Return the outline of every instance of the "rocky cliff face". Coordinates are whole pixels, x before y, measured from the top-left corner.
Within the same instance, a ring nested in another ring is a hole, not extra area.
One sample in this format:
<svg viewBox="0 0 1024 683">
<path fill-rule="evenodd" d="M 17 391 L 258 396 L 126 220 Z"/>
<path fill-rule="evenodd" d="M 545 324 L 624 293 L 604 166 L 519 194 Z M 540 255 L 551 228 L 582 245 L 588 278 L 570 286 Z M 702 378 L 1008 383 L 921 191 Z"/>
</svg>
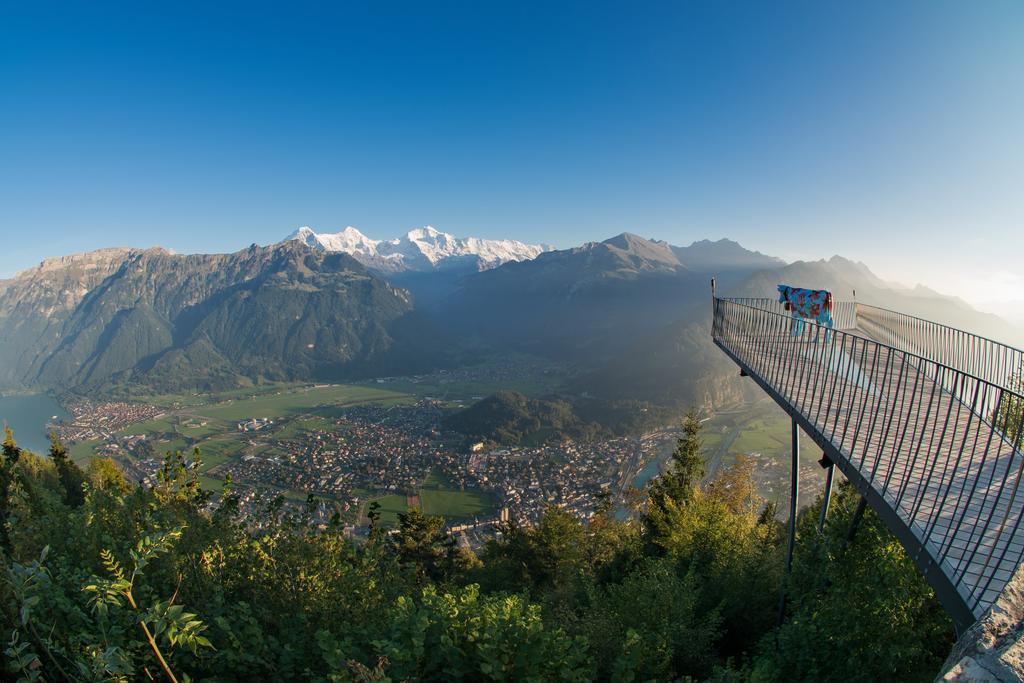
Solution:
<svg viewBox="0 0 1024 683">
<path fill-rule="evenodd" d="M 961 683 L 1008 683 L 1024 680 L 1024 567 L 1018 569 L 1000 596 L 986 614 L 960 637 L 946 661 L 937 681 Z"/>
<path fill-rule="evenodd" d="M 174 256 L 164 250 L 110 250 L 46 262 L 0 285 L 0 384 L 10 387 L 101 388 L 130 383 L 161 390 L 222 387 L 257 379 L 303 379 L 340 377 L 388 352 L 394 341 L 387 328 L 412 310 L 409 294 L 375 277 L 349 255 L 318 252 L 293 242 L 266 248 L 254 247 L 232 254 Z"/>
<path fill-rule="evenodd" d="M 0 281 L 0 361 L 0 387 L 16 388 L 26 386 L 25 377 L 32 375 L 33 368 L 43 350 L 55 346 L 69 317 L 88 294 L 121 267 L 125 260 L 142 251 L 126 248 L 115 248 L 45 260 L 37 266 L 19 273 L 12 279 Z"/>
</svg>

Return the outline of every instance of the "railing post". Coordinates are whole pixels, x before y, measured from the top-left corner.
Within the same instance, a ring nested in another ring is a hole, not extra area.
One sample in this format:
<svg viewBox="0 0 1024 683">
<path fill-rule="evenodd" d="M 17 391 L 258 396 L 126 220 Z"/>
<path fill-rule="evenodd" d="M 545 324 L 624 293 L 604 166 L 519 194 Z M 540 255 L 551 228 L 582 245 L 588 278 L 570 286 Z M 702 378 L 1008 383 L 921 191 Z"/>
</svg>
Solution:
<svg viewBox="0 0 1024 683">
<path fill-rule="evenodd" d="M 722 330 L 716 330 L 716 326 L 718 325 L 718 319 L 716 289 L 716 281 L 715 277 L 712 277 L 710 282 L 712 310 L 712 337 L 715 337 L 716 332 L 720 333 Z"/>
<path fill-rule="evenodd" d="M 795 542 L 796 523 L 798 510 L 799 480 L 799 427 L 794 417 L 791 421 L 791 489 L 789 530 L 789 537 L 786 567 L 787 574 L 791 571 Z"/>
<path fill-rule="evenodd" d="M 844 549 L 853 541 L 862 519 L 867 505 L 867 499 L 862 495 L 859 501 L 845 539 L 843 547 Z"/>
<path fill-rule="evenodd" d="M 818 532 L 822 533 L 829 509 L 833 483 L 835 467 L 835 464 L 824 452 L 819 463 L 826 471 L 826 479 L 821 510 L 818 525 Z"/>
<path fill-rule="evenodd" d="M 858 329 L 858 317 L 857 304 L 856 289 L 851 290 L 853 294 L 852 301 L 852 318 L 851 329 Z"/>
<path fill-rule="evenodd" d="M 798 510 L 799 482 L 799 428 L 795 418 L 791 418 L 791 492 L 788 545 L 785 570 L 779 605 L 778 624 L 781 625 L 784 619 L 786 600 L 795 546 L 795 536 Z"/>
</svg>

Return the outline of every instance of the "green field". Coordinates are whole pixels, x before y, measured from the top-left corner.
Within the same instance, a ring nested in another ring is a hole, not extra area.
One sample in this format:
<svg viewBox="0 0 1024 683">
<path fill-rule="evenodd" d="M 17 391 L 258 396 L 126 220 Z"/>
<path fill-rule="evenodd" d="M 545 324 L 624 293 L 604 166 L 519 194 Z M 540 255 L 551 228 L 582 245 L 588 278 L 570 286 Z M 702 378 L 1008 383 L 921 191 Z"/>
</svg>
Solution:
<svg viewBox="0 0 1024 683">
<path fill-rule="evenodd" d="M 477 396 L 486 396 L 501 390 L 511 390 L 530 396 L 541 395 L 552 392 L 555 385 L 535 378 L 523 377 L 504 380 L 499 382 L 491 381 L 457 380 L 438 380 L 434 379 L 417 382 L 406 380 L 393 381 L 383 385 L 393 390 L 422 397 L 429 397 L 445 400 L 458 400 L 468 401 Z"/>
<path fill-rule="evenodd" d="M 381 505 L 378 511 L 381 516 L 381 524 L 388 526 L 397 526 L 398 522 L 398 514 L 407 512 L 406 497 L 403 495 L 398 495 L 393 494 L 373 499 Z"/>
<path fill-rule="evenodd" d="M 494 504 L 490 497 L 483 493 L 475 491 L 461 491 L 455 488 L 445 479 L 436 472 L 431 472 L 420 491 L 421 506 L 425 514 L 441 516 L 451 520 L 466 519 L 490 516 L 494 511 Z"/>
<path fill-rule="evenodd" d="M 702 440 L 705 452 L 713 452 L 718 449 L 724 438 L 722 433 L 718 432 L 707 432 L 702 434 Z"/>
<path fill-rule="evenodd" d="M 205 425 L 201 426 L 187 426 L 188 419 L 181 421 L 177 426 L 178 433 L 197 441 L 204 439 L 223 433 L 224 429 L 222 425 L 215 421 L 207 421 Z"/>
<path fill-rule="evenodd" d="M 142 434 L 173 432 L 177 431 L 177 426 L 178 418 L 170 415 L 166 415 L 156 419 L 134 424 L 122 431 L 121 434 L 129 434 L 133 435 Z"/>
<path fill-rule="evenodd" d="M 205 472 L 218 465 L 241 456 L 247 447 L 245 443 L 232 439 L 218 439 L 204 442 L 199 444 L 202 464 L 201 472 Z"/>
<path fill-rule="evenodd" d="M 95 447 L 102 442 L 98 440 L 92 440 L 79 443 L 72 445 L 69 449 L 69 455 L 73 461 L 81 467 L 85 468 L 95 455 Z"/>
<path fill-rule="evenodd" d="M 419 492 L 422 511 L 426 514 L 445 517 L 448 521 L 463 520 L 471 520 L 476 517 L 486 517 L 494 514 L 495 506 L 489 495 L 476 491 L 460 491 L 436 471 L 430 473 Z M 405 495 L 392 494 L 375 497 L 372 493 L 361 490 L 354 490 L 354 495 L 367 500 L 367 504 L 373 501 L 380 503 L 381 523 L 386 526 L 395 526 L 398 522 L 398 514 L 406 512 L 408 508 Z M 367 509 L 364 505 L 364 515 Z"/>
<path fill-rule="evenodd" d="M 152 441 L 153 448 L 157 457 L 163 457 L 167 452 L 175 453 L 179 451 L 187 455 L 191 454 L 193 447 L 185 438 L 177 438 L 169 440 L 157 439 Z"/>
<path fill-rule="evenodd" d="M 248 398 L 258 395 L 273 394 L 283 390 L 294 388 L 295 384 L 281 383 L 270 383 L 264 385 L 240 388 L 211 394 L 190 393 L 186 394 L 163 394 L 133 397 L 132 400 L 136 400 L 160 407 L 175 409 L 190 406 L 201 406 L 229 399 L 237 399 Z"/>
<path fill-rule="evenodd" d="M 333 425 L 326 419 L 319 416 L 314 416 L 310 417 L 302 417 L 291 420 L 282 428 L 274 433 L 276 438 L 284 440 L 293 439 L 301 435 L 312 431 L 333 428 Z"/>
<path fill-rule="evenodd" d="M 270 418 L 285 417 L 306 412 L 320 412 L 316 409 L 379 402 L 401 402 L 410 400 L 409 395 L 401 391 L 376 385 L 351 384 L 317 385 L 276 384 L 217 393 L 212 395 L 174 394 L 140 397 L 136 400 L 165 408 L 173 414 L 133 426 L 127 433 L 138 433 L 179 429 L 200 437 L 214 433 L 210 426 L 194 428 L 184 426 L 184 422 L 203 418 L 226 421 L 237 421 L 248 418 Z"/>
<path fill-rule="evenodd" d="M 424 489 L 420 492 L 422 509 L 425 514 L 441 516 L 451 520 L 464 519 L 471 519 L 477 517 L 487 517 L 493 513 L 494 506 L 489 497 L 482 493 L 467 491 L 428 489 Z"/>
<path fill-rule="evenodd" d="M 367 404 L 389 405 L 415 402 L 414 396 L 378 386 L 348 385 L 309 386 L 292 384 L 263 386 L 204 396 L 180 394 L 149 397 L 141 400 L 169 409 L 165 416 L 128 426 L 118 436 L 149 434 L 155 458 L 161 458 L 169 451 L 182 451 L 188 454 L 198 445 L 201 452 L 202 466 L 200 470 L 202 486 L 206 489 L 220 492 L 222 479 L 209 475 L 211 469 L 242 456 L 253 448 L 248 442 L 270 435 L 275 439 L 293 439 L 305 432 L 330 426 L 329 418 L 351 407 Z M 95 440 L 72 445 L 70 449 L 71 458 L 81 466 L 86 467 L 103 441 Z M 237 431 L 236 422 L 253 417 L 274 419 L 275 424 L 270 429 L 244 433 Z M 397 512 L 404 511 L 404 497 L 389 498 L 385 518 L 391 525 L 397 521 Z M 259 446 L 266 455 L 286 455 L 268 443 Z M 305 492 L 286 492 L 290 497 L 305 500 Z M 157 434 L 169 437 L 156 439 Z"/>
<path fill-rule="evenodd" d="M 718 415 L 704 424 L 704 453 L 711 461 L 720 458 L 722 464 L 727 466 L 735 461 L 736 456 L 760 453 L 762 457 L 774 459 L 788 458 L 790 450 L 791 428 L 790 418 L 770 400 L 764 399 L 742 410 Z M 801 461 L 804 465 L 820 459 L 820 451 L 811 439 L 800 431 Z M 731 440 L 724 453 L 718 452 Z"/>
<path fill-rule="evenodd" d="M 525 354 L 511 353 L 476 366 L 465 368 L 465 372 L 477 375 L 479 379 L 465 378 L 459 373 L 446 373 L 440 372 L 416 378 L 399 378 L 380 384 L 373 384 L 368 386 L 377 386 L 419 397 L 429 397 L 450 401 L 458 401 L 460 406 L 473 401 L 475 397 L 483 397 L 501 390 L 512 390 L 530 396 L 537 396 L 553 393 L 565 379 L 555 366 Z M 501 379 L 492 379 L 487 375 L 493 375 L 496 369 Z"/>
<path fill-rule="evenodd" d="M 217 420 L 236 421 L 251 418 L 283 418 L 313 412 L 319 412 L 317 408 L 346 407 L 369 403 L 408 401 L 408 395 L 399 392 L 367 386 L 343 385 L 332 385 L 323 387 L 282 390 L 276 393 L 241 399 L 231 399 L 217 404 L 190 409 L 188 413 Z"/>
<path fill-rule="evenodd" d="M 219 493 L 223 490 L 223 481 L 219 479 L 205 475 L 200 475 L 200 484 L 202 489 Z"/>
<path fill-rule="evenodd" d="M 325 418 L 331 417 L 345 409 L 364 404 L 385 405 L 414 402 L 414 397 L 400 392 L 375 386 L 347 385 L 304 386 L 288 385 L 273 385 L 257 390 L 245 389 L 204 397 L 189 395 L 165 395 L 143 399 L 152 404 L 169 407 L 171 412 L 158 418 L 131 425 L 120 432 L 118 436 L 166 434 L 176 436 L 167 440 L 152 440 L 156 456 L 161 457 L 168 451 L 190 451 L 196 444 L 202 448 L 204 460 L 211 467 L 228 458 L 239 455 L 246 448 L 236 427 L 236 422 L 249 418 L 265 418 L 287 420 L 278 437 L 287 439 L 309 430 L 328 426 Z M 83 465 L 88 463 L 100 441 L 96 440 L 73 445 L 70 452 L 73 459 Z"/>
</svg>

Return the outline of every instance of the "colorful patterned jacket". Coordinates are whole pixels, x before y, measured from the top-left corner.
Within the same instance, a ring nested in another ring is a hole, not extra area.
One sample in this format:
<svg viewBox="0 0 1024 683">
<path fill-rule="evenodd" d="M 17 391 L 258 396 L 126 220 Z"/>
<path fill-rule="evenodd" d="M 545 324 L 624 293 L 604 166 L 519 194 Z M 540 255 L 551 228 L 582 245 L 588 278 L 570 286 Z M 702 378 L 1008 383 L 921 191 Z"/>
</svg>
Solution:
<svg viewBox="0 0 1024 683">
<path fill-rule="evenodd" d="M 803 319 L 811 319 L 828 328 L 833 328 L 833 320 L 832 315 L 833 301 L 831 292 L 824 290 L 816 290 L 799 288 L 778 284 L 779 297 L 778 302 L 782 303 L 796 321 L 792 333 L 795 337 L 803 332 Z"/>
</svg>

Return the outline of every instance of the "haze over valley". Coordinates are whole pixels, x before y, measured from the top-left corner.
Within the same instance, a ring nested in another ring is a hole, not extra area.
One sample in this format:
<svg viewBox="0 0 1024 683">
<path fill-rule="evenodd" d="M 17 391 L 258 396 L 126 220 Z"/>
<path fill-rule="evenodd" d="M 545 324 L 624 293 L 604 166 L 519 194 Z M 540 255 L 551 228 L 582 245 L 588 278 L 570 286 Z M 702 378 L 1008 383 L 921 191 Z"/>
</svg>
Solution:
<svg viewBox="0 0 1024 683">
<path fill-rule="evenodd" d="M 277 244 L 218 255 L 177 255 L 162 249 L 116 248 L 50 259 L 0 284 L 1 359 L 0 384 L 6 390 L 131 393 L 231 389 L 270 381 L 336 381 L 425 372 L 480 363 L 492 356 L 513 351 L 560 364 L 566 376 L 561 391 L 610 403 L 626 399 L 673 407 L 694 402 L 710 406 L 738 398 L 720 379 L 727 366 L 712 350 L 708 336 L 710 278 L 716 276 L 720 294 L 771 297 L 778 282 L 814 282 L 835 292 L 836 297 L 900 310 L 1000 339 L 1019 340 L 1021 332 L 1001 319 L 924 288 L 907 289 L 880 280 L 866 266 L 836 256 L 824 261 L 789 263 L 726 240 L 702 240 L 681 248 L 628 233 L 563 251 L 509 240 L 460 239 L 430 228 L 417 229 L 394 241 L 374 242 L 351 228 L 333 235 L 302 228 Z"/>
<path fill-rule="evenodd" d="M 330 235 L 302 228 L 273 245 L 249 247 L 231 254 L 181 255 L 162 249 L 109 248 L 51 259 L 0 283 L 0 384 L 7 393 L 46 392 L 78 412 L 79 428 L 61 429 L 81 460 L 114 447 L 116 459 L 135 471 L 133 449 L 117 445 L 133 422 L 100 428 L 122 402 L 176 406 L 187 396 L 210 396 L 214 402 L 320 385 L 405 387 L 396 397 L 443 402 L 445 418 L 433 427 L 459 451 L 478 441 L 496 447 L 645 438 L 664 430 L 670 441 L 681 415 L 692 406 L 709 416 L 723 415 L 726 436 L 766 410 L 710 340 L 710 279 L 716 277 L 719 294 L 772 298 L 778 282 L 814 282 L 858 300 L 1010 339 L 1020 332 L 1000 319 L 923 288 L 906 289 L 875 277 L 867 266 L 836 256 L 827 260 L 789 263 L 725 239 L 675 246 L 629 233 L 563 250 L 506 240 L 461 239 L 430 228 L 415 229 L 395 240 L 374 242 L 352 228 Z M 187 411 L 159 431 L 166 446 L 212 445 L 189 434 Z M 762 486 L 776 488 L 783 471 L 784 440 L 780 433 L 763 462 L 767 467 Z M 624 465 L 622 481 L 664 461 L 668 451 L 655 449 Z M 37 441 L 51 420 L 24 425 Z M 738 456 L 735 434 L 727 437 L 722 456 Z M 286 412 L 264 411 L 258 415 L 285 425 Z M 111 405 L 89 419 L 86 405 Z M 808 491 L 821 484 L 811 468 Z M 251 446 L 231 457 L 261 452 Z M 215 487 L 217 470 L 206 474 Z M 305 410 L 321 412 L 312 400 Z M 140 419 L 161 411 L 140 412 Z"/>
</svg>

